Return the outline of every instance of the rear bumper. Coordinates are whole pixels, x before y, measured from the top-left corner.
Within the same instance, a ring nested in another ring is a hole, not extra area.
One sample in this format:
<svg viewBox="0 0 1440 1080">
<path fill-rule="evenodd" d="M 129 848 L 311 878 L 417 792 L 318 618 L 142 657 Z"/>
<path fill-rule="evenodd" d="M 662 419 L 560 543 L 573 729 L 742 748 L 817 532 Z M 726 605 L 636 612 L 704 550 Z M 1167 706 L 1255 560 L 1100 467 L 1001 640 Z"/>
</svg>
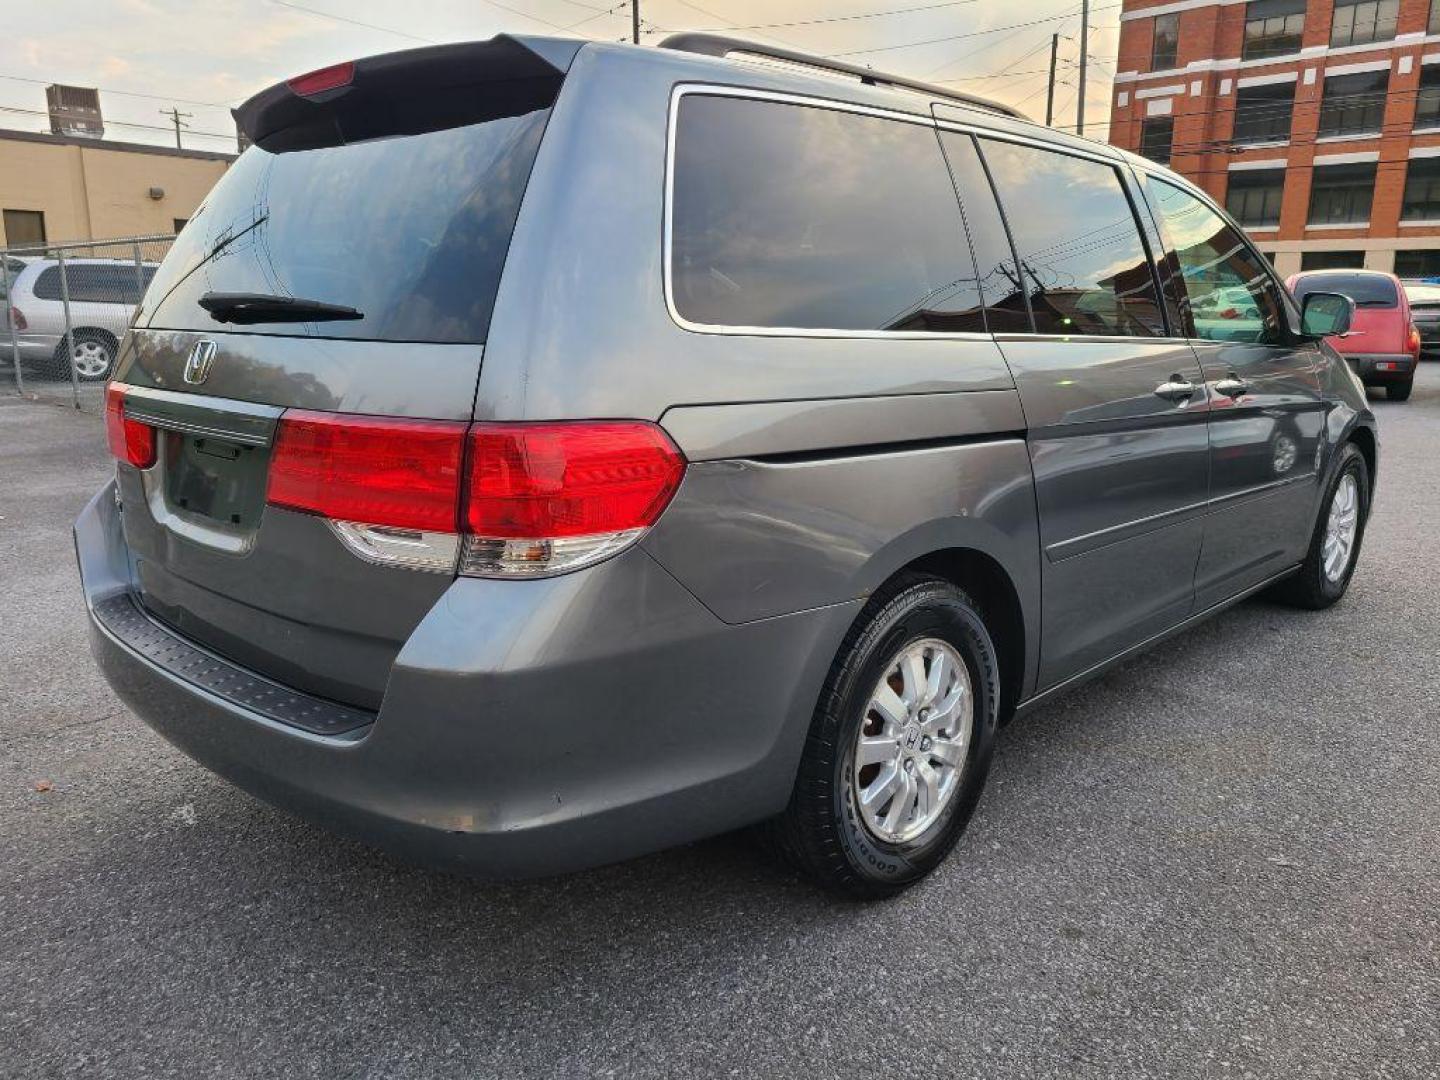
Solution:
<svg viewBox="0 0 1440 1080">
<path fill-rule="evenodd" d="M 1399 354 L 1342 354 L 1364 385 L 1383 385 L 1399 382 L 1407 382 L 1413 378 L 1417 359 L 1408 353 Z"/>
<path fill-rule="evenodd" d="M 95 611 L 127 587 L 128 561 L 111 486 L 105 487 L 76 521 L 75 538 L 95 657 L 111 685 L 139 717 L 190 756 L 249 792 L 352 836 L 424 863 L 495 878 L 557 873 L 634 856 L 762 820 L 785 806 L 821 682 L 860 601 L 734 627 L 720 622 L 639 548 L 578 574 L 529 583 L 458 579 L 402 648 L 374 723 L 333 737 L 305 731 L 228 700 L 127 644 Z"/>
</svg>

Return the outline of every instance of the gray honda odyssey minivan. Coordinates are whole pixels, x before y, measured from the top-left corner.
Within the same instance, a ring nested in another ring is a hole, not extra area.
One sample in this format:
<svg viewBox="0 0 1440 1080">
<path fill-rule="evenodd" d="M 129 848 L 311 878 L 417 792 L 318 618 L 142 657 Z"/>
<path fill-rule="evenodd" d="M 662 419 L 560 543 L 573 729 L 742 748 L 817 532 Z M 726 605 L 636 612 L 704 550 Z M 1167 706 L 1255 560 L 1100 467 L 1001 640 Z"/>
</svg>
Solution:
<svg viewBox="0 0 1440 1080">
<path fill-rule="evenodd" d="M 953 847 L 980 797 L 999 724 L 1057 692 L 1262 588 L 1318 609 L 1344 595 L 1361 545 L 1377 472 L 1376 427 L 1362 388 L 1323 338 L 1349 328 L 1350 301 L 1312 293 L 1301 311 L 1244 235 L 1204 192 L 1146 160 L 1026 122 L 1006 107 L 863 69 L 711 35 L 681 35 L 657 49 L 516 36 L 384 55 L 311 73 L 260 93 L 236 111 L 252 142 L 176 240 L 122 343 L 106 410 L 117 475 L 79 517 L 75 537 L 97 661 L 126 703 L 170 742 L 247 790 L 378 845 L 489 877 L 564 872 L 755 824 L 800 868 L 824 885 L 861 898 L 888 895 L 926 875 Z M 1209 298 L 1240 289 L 1254 301 L 1197 321 Z"/>
</svg>

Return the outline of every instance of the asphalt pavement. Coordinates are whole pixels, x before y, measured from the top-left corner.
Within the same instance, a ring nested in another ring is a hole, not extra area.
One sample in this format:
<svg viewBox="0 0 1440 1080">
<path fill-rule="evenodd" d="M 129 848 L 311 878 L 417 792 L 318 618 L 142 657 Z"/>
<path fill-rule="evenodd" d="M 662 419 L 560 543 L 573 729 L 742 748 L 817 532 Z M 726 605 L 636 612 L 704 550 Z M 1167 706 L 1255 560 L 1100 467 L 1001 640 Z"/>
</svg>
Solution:
<svg viewBox="0 0 1440 1080">
<path fill-rule="evenodd" d="M 987 793 L 954 855 L 930 880 L 890 903 L 862 907 L 825 898 L 734 835 L 570 878 L 495 887 L 430 873 L 374 853 L 248 798 L 176 752 L 119 705 L 90 662 L 68 528 L 110 469 L 97 418 L 0 396 L 0 1077 L 758 1077 L 1440 1077 L 1440 561 L 1440 364 L 1427 365 L 1410 403 L 1379 401 L 1383 462 L 1377 506 L 1348 599 L 1319 615 L 1253 600 L 1013 724 L 1002 734 Z"/>
</svg>

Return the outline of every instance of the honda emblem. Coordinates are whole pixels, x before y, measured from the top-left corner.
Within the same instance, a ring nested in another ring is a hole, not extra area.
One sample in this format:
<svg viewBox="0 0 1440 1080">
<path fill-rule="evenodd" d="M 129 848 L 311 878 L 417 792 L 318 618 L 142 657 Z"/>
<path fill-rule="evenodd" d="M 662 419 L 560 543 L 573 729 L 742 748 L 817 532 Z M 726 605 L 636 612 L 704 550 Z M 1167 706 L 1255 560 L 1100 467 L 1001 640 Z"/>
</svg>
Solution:
<svg viewBox="0 0 1440 1080">
<path fill-rule="evenodd" d="M 185 383 L 193 385 L 199 385 L 205 382 L 210 373 L 217 350 L 217 345 L 213 340 L 203 339 L 195 342 L 186 361 L 183 376 Z"/>
</svg>

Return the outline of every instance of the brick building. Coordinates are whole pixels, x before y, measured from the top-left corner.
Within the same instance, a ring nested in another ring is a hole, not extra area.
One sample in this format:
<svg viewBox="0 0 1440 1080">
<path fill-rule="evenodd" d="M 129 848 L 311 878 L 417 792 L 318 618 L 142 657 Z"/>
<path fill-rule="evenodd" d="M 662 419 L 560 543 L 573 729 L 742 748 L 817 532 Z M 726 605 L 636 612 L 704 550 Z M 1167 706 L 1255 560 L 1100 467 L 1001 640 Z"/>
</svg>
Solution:
<svg viewBox="0 0 1440 1080">
<path fill-rule="evenodd" d="M 1410 276 L 1440 275 L 1440 0 L 1124 0 L 1110 131 L 1111 142 L 1165 162 L 1210 192 L 1241 222 L 1283 275 L 1303 268 L 1362 265 Z"/>
</svg>

